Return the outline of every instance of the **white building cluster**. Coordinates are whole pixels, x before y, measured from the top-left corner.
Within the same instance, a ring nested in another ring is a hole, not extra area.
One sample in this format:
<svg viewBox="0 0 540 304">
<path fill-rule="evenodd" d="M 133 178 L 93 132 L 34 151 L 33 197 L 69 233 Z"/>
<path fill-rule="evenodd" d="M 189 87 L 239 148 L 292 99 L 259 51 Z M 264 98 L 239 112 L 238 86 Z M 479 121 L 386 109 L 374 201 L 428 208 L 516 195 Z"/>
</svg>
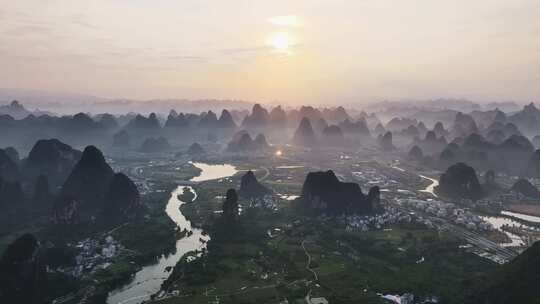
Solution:
<svg viewBox="0 0 540 304">
<path fill-rule="evenodd" d="M 377 170 L 369 168 L 365 168 L 367 169 L 362 169 L 362 171 L 358 171 L 352 172 L 352 175 L 363 185 L 367 187 L 378 186 L 382 188 L 396 187 L 400 184 L 397 181 L 387 177 L 387 176 L 380 173 Z"/>
<path fill-rule="evenodd" d="M 414 220 L 409 213 L 401 211 L 395 208 L 387 207 L 384 213 L 372 215 L 354 215 L 342 216 L 338 219 L 342 221 L 346 226 L 346 231 L 360 231 L 364 232 L 372 230 L 378 230 L 382 229 L 386 226 L 397 223 L 409 223 Z"/>
<path fill-rule="evenodd" d="M 80 251 L 75 258 L 75 266 L 57 270 L 72 275 L 75 277 L 80 277 L 87 273 L 92 273 L 97 270 L 106 268 L 110 265 L 114 258 L 118 256 L 123 248 L 122 245 L 110 235 L 101 240 L 91 239 L 85 239 L 77 243 L 74 247 Z"/>
<path fill-rule="evenodd" d="M 478 216 L 463 208 L 459 208 L 454 204 L 435 200 L 429 201 L 414 199 L 398 199 L 397 202 L 402 206 L 420 211 L 439 218 L 442 218 L 471 230 L 489 231 L 494 229 L 490 223 L 484 221 Z"/>
<path fill-rule="evenodd" d="M 277 198 L 273 195 L 266 195 L 260 198 L 254 198 L 249 201 L 249 207 L 253 207 L 270 209 L 274 211 L 278 211 L 278 202 Z"/>
</svg>

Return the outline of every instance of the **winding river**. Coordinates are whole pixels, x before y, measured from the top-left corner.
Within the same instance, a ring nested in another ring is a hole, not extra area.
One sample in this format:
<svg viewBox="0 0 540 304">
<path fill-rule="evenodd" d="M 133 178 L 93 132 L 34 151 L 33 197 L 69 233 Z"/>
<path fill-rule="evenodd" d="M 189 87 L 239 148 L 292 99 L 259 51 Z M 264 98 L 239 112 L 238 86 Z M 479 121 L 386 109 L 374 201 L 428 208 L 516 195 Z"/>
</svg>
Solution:
<svg viewBox="0 0 540 304">
<path fill-rule="evenodd" d="M 439 185 L 439 181 L 436 179 L 430 178 L 426 176 L 422 175 L 419 175 L 420 177 L 428 180 L 431 181 L 431 185 L 430 183 L 424 190 L 420 190 L 420 192 L 430 193 L 431 194 L 436 197 L 438 197 L 434 192 L 435 187 L 436 187 Z"/>
<path fill-rule="evenodd" d="M 151 295 L 159 292 L 161 285 L 168 277 L 167 267 L 174 267 L 184 254 L 192 251 L 204 249 L 209 238 L 202 234 L 202 230 L 192 227 L 191 222 L 186 219 L 180 210 L 181 205 L 186 204 L 177 197 L 184 192 L 184 188 L 189 188 L 195 195 L 194 201 L 198 196 L 192 187 L 179 185 L 176 189 L 172 191 L 166 207 L 166 213 L 176 224 L 179 230 L 185 230 L 192 231 L 192 234 L 176 241 L 176 252 L 173 254 L 160 256 L 156 264 L 146 266 L 136 273 L 131 282 L 111 292 L 107 300 L 107 304 L 138 304 L 149 299 Z M 235 167 L 227 164 L 221 165 L 214 165 L 202 163 L 193 163 L 193 165 L 201 170 L 201 174 L 191 179 L 192 182 L 200 182 L 233 176 L 237 171 Z"/>
</svg>

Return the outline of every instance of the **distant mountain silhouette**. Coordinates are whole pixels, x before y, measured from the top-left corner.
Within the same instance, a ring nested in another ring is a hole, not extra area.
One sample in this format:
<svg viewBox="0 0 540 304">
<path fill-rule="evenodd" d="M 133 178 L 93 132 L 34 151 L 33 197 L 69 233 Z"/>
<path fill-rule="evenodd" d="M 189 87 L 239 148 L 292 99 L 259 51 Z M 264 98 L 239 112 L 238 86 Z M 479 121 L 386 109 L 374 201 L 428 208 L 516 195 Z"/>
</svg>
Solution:
<svg viewBox="0 0 540 304">
<path fill-rule="evenodd" d="M 249 134 L 244 130 L 238 132 L 233 136 L 232 140 L 228 143 L 226 151 L 231 152 L 240 152 L 259 151 L 263 151 L 269 148 L 269 146 L 264 135 L 265 134 L 258 134 L 254 141 Z"/>
<path fill-rule="evenodd" d="M 294 134 L 293 141 L 294 145 L 309 147 L 313 147 L 317 145 L 317 140 L 313 128 L 309 119 L 305 117 L 301 121 L 299 125 Z"/>
<path fill-rule="evenodd" d="M 119 127 L 119 124 L 115 116 L 111 114 L 107 113 L 102 113 L 104 114 L 97 115 L 96 118 L 98 119 L 98 123 L 105 127 L 106 129 L 115 130 Z"/>
<path fill-rule="evenodd" d="M 486 140 L 484 137 L 476 133 L 473 133 L 466 137 L 462 147 L 468 149 L 475 149 L 479 151 L 487 151 L 494 148 L 496 146 L 495 145 Z"/>
<path fill-rule="evenodd" d="M 270 123 L 271 126 L 275 128 L 284 128 L 286 127 L 288 122 L 287 119 L 287 113 L 283 110 L 281 106 L 275 106 L 271 111 L 269 115 Z"/>
<path fill-rule="evenodd" d="M 207 112 L 202 114 L 201 113 L 201 118 L 198 124 L 198 127 L 203 128 L 217 128 L 218 126 L 218 120 L 217 116 L 214 112 L 210 111 Z"/>
<path fill-rule="evenodd" d="M 507 137 L 503 131 L 502 130 L 494 129 L 496 130 L 491 130 L 487 132 L 486 137 L 487 140 L 492 143 L 498 145 L 502 143 Z"/>
<path fill-rule="evenodd" d="M 19 181 L 11 181 L 0 179 L 0 207 L 2 210 L 0 217 L 13 215 L 17 214 L 25 202 L 25 198 L 21 184 Z M 17 219 L 13 218 L 2 219 L 11 222 Z M 0 227 L 3 223 L 0 223 Z"/>
<path fill-rule="evenodd" d="M 166 138 L 162 137 L 155 138 L 151 137 L 152 138 L 147 138 L 141 145 L 139 149 L 140 152 L 150 153 L 159 152 L 165 152 L 171 150 L 171 146 Z"/>
<path fill-rule="evenodd" d="M 16 162 L 13 161 L 13 160 L 4 149 L 0 149 L 0 178 L 3 180 L 10 181 L 14 181 L 20 179 L 20 172 L 19 167 Z"/>
<path fill-rule="evenodd" d="M 383 125 L 380 123 L 378 123 L 375 128 L 374 130 L 374 134 L 377 136 L 385 134 L 387 132 Z"/>
<path fill-rule="evenodd" d="M 320 120 L 321 118 L 324 119 L 324 118 L 320 110 L 312 106 L 310 106 L 302 105 L 298 111 L 290 111 L 288 121 L 294 124 L 292 126 L 296 126 L 300 123 L 303 118 L 307 118 L 312 123 L 314 123 Z"/>
<path fill-rule="evenodd" d="M 219 117 L 217 126 L 222 129 L 235 129 L 237 126 L 232 116 L 228 110 L 224 109 Z"/>
<path fill-rule="evenodd" d="M 257 181 L 257 179 L 254 174 L 250 169 L 247 173 L 242 176 L 241 181 L 240 188 L 238 193 L 241 197 L 250 198 L 254 198 L 261 197 L 272 192 L 271 190 L 265 187 Z"/>
<path fill-rule="evenodd" d="M 478 127 L 473 117 L 467 114 L 462 113 L 458 112 L 455 117 L 454 124 L 453 128 L 451 132 L 452 137 L 466 137 L 473 133 L 479 133 Z"/>
<path fill-rule="evenodd" d="M 247 129 L 256 128 L 263 128 L 267 126 L 270 120 L 270 117 L 268 111 L 259 104 L 255 104 L 252 109 L 252 113 L 245 117 L 242 123 L 242 127 Z"/>
<path fill-rule="evenodd" d="M 131 144 L 131 138 L 129 134 L 126 130 L 121 130 L 113 135 L 113 147 L 122 148 L 129 148 Z"/>
<path fill-rule="evenodd" d="M 161 128 L 160 124 L 155 113 L 151 113 L 148 118 L 143 116 L 139 114 L 137 115 L 131 120 L 128 123 L 124 128 L 130 133 L 136 134 L 141 133 L 145 134 L 158 132 Z"/>
<path fill-rule="evenodd" d="M 437 136 L 435 131 L 426 131 L 424 139 L 416 138 L 413 141 L 413 145 L 415 145 L 422 149 L 422 152 L 426 155 L 435 155 L 440 153 L 446 147 L 447 143 L 445 136 L 437 137 Z"/>
<path fill-rule="evenodd" d="M 324 145 L 334 147 L 341 147 L 346 145 L 347 143 L 345 138 L 340 127 L 335 125 L 330 125 L 323 129 L 320 142 Z"/>
<path fill-rule="evenodd" d="M 25 108 L 19 101 L 15 100 L 13 100 L 10 104 L 4 105 L 0 105 L 0 115 L 8 115 L 16 119 L 22 119 L 28 116 L 29 115 L 33 115 L 37 116 L 46 114 L 50 114 L 50 112 L 39 111 L 39 110 L 34 111 L 30 111 Z"/>
<path fill-rule="evenodd" d="M 385 129 L 389 131 L 396 132 L 398 132 L 407 128 L 410 126 L 415 126 L 419 123 L 416 119 L 406 118 L 394 117 L 386 124 Z"/>
<path fill-rule="evenodd" d="M 266 149 L 270 146 L 269 145 L 264 134 L 258 134 L 253 141 L 253 145 L 255 146 L 255 149 Z"/>
<path fill-rule="evenodd" d="M 401 136 L 413 139 L 415 138 L 419 138 L 420 136 L 420 132 L 416 126 L 412 125 L 411 125 L 404 129 L 398 134 Z"/>
<path fill-rule="evenodd" d="M 13 162 L 18 164 L 20 161 L 20 156 L 18 151 L 13 147 L 6 147 L 4 150 L 7 155 Z"/>
<path fill-rule="evenodd" d="M 484 170 L 495 170 L 499 172 L 504 172 L 513 175 L 519 175 L 528 174 L 525 172 L 531 169 L 527 168 L 527 163 L 534 151 L 534 147 L 530 141 L 524 136 L 514 134 L 497 144 L 487 139 L 478 133 L 472 133 L 464 138 L 458 137 L 441 152 L 438 166 L 444 168 L 456 162 L 465 162 L 476 168 Z"/>
<path fill-rule="evenodd" d="M 474 169 L 464 163 L 458 163 L 451 166 L 441 175 L 438 187 L 435 188 L 437 192 L 442 195 L 455 198 L 463 198 L 475 200 L 482 198 L 484 194 L 484 192 Z"/>
<path fill-rule="evenodd" d="M 488 126 L 488 128 L 484 130 L 484 134 L 488 134 L 491 132 L 498 131 L 504 135 L 504 139 L 513 135 L 522 135 L 521 131 L 519 129 L 515 124 L 511 123 L 505 123 L 497 121 L 494 122 Z"/>
<path fill-rule="evenodd" d="M 61 195 L 55 199 L 52 210 L 51 223 L 58 225 L 73 225 L 79 223 L 81 219 L 80 210 L 80 201 L 76 199 L 72 196 L 65 195 Z M 98 210 L 94 210 L 94 214 L 95 212 Z"/>
<path fill-rule="evenodd" d="M 443 164 L 455 163 L 458 158 L 459 160 L 459 154 L 461 153 L 461 149 L 459 145 L 455 143 L 451 143 L 441 152 L 440 157 L 440 159 Z"/>
<path fill-rule="evenodd" d="M 343 121 L 348 120 L 352 119 L 351 118 L 343 106 L 339 106 L 335 108 L 325 108 L 322 110 L 322 114 L 325 119 L 326 120 L 333 124 L 338 124 Z"/>
<path fill-rule="evenodd" d="M 536 108 L 534 102 L 524 106 L 522 110 L 511 115 L 506 120 L 513 123 L 521 130 L 526 132 L 537 133 L 540 128 L 540 110 Z"/>
<path fill-rule="evenodd" d="M 115 173 L 112 179 L 105 194 L 102 214 L 102 218 L 115 221 L 124 220 L 135 217 L 142 207 L 143 206 L 141 201 L 139 192 L 132 180 L 122 173 Z"/>
<path fill-rule="evenodd" d="M 540 178 L 540 149 L 537 149 L 532 155 L 528 163 L 527 167 L 526 172 L 528 176 L 536 178 Z"/>
<path fill-rule="evenodd" d="M 321 117 L 315 120 L 312 125 L 313 128 L 315 133 L 318 134 L 322 133 L 326 127 L 327 128 L 329 126 L 325 119 Z"/>
<path fill-rule="evenodd" d="M 201 155 L 205 153 L 205 151 L 204 149 L 199 143 L 195 142 L 188 148 L 187 153 L 187 154 L 192 155 Z"/>
<path fill-rule="evenodd" d="M 449 133 L 444 127 L 443 123 L 439 121 L 439 122 L 436 123 L 433 129 L 433 130 L 438 138 L 439 137 L 443 136 L 445 137 L 449 135 Z"/>
<path fill-rule="evenodd" d="M 531 184 L 528 180 L 521 178 L 512 186 L 511 190 L 519 193 L 527 197 L 536 199 L 540 198 L 540 192 L 537 187 Z"/>
<path fill-rule="evenodd" d="M 540 135 L 535 135 L 537 136 L 534 136 L 532 140 L 532 144 L 534 145 L 535 149 L 536 149 L 540 148 Z"/>
<path fill-rule="evenodd" d="M 43 175 L 39 175 L 34 184 L 32 200 L 34 204 L 39 206 L 50 207 L 49 204 L 53 197 L 51 193 L 47 176 Z"/>
<path fill-rule="evenodd" d="M 408 154 L 408 158 L 411 160 L 419 161 L 422 160 L 423 156 L 423 152 L 422 149 L 415 145 L 410 150 Z"/>
<path fill-rule="evenodd" d="M 164 126 L 166 128 L 185 128 L 189 127 L 190 123 L 186 117 L 183 113 L 177 114 L 175 110 L 171 110 L 168 116 Z"/>
<path fill-rule="evenodd" d="M 27 159 L 23 160 L 24 170 L 29 179 L 33 180 L 41 175 L 46 175 L 52 188 L 62 185 L 74 167 L 80 159 L 82 154 L 79 150 L 74 149 L 70 146 L 56 139 L 48 139 L 46 140 L 38 140 L 33 147 L 30 152 Z"/>
<path fill-rule="evenodd" d="M 363 214 L 372 212 L 374 208 L 374 203 L 378 202 L 379 199 L 376 188 L 371 194 L 371 198 L 366 197 L 362 192 L 359 185 L 355 183 L 347 183 L 339 181 L 332 170 L 324 172 L 310 172 L 307 176 L 303 185 L 300 199 L 302 204 L 309 212 L 335 214 L 354 214 L 352 213 Z"/>
<path fill-rule="evenodd" d="M 80 201 L 84 208 L 95 209 L 97 204 L 101 203 L 103 199 L 114 173 L 111 167 L 107 164 L 101 151 L 93 146 L 87 146 L 83 152 L 80 160 L 75 166 L 63 186 L 61 191 L 61 195 L 67 197 L 72 197 L 76 200 Z"/>
<path fill-rule="evenodd" d="M 532 152 L 534 151 L 534 147 L 530 141 L 525 137 L 520 135 L 512 135 L 497 147 L 500 149 L 504 149 L 521 151 L 526 152 Z"/>
<path fill-rule="evenodd" d="M 419 122 L 417 126 L 416 126 L 419 132 L 419 135 L 420 137 L 425 136 L 425 135 L 428 131 L 427 127 L 425 126 L 424 122 L 420 121 Z"/>
<path fill-rule="evenodd" d="M 383 135 L 379 135 L 377 139 L 377 141 L 379 145 L 379 147 L 385 150 L 392 150 L 396 149 L 396 148 L 393 143 L 393 139 L 392 132 L 388 131 Z"/>
<path fill-rule="evenodd" d="M 349 134 L 357 136 L 366 137 L 370 137 L 371 135 L 365 119 L 361 118 L 355 122 L 350 121 L 348 118 L 338 124 L 338 125 L 343 132 L 345 134 Z"/>
</svg>

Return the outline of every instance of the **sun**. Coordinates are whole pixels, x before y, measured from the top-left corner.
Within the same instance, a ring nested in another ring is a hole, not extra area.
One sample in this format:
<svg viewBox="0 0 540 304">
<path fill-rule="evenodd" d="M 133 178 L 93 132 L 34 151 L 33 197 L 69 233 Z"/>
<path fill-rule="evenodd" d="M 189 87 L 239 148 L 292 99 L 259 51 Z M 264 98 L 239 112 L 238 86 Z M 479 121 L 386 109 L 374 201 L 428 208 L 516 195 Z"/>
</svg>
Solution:
<svg viewBox="0 0 540 304">
<path fill-rule="evenodd" d="M 268 43 L 269 46 L 272 47 L 275 52 L 280 53 L 290 54 L 291 53 L 291 49 L 294 44 L 294 40 L 293 38 L 289 33 L 285 32 L 279 32 L 274 34 L 269 38 Z"/>
</svg>

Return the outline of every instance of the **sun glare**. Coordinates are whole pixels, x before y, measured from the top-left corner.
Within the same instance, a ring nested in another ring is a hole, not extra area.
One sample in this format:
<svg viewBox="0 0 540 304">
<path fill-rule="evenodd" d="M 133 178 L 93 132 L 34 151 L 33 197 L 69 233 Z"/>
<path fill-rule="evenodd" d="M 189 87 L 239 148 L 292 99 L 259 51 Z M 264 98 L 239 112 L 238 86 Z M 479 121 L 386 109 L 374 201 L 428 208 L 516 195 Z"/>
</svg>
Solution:
<svg viewBox="0 0 540 304">
<path fill-rule="evenodd" d="M 291 52 L 291 48 L 294 44 L 294 42 L 293 37 L 289 34 L 285 32 L 279 32 L 274 34 L 269 38 L 268 42 L 269 46 L 271 46 L 275 52 L 279 53 L 290 54 Z"/>
</svg>

